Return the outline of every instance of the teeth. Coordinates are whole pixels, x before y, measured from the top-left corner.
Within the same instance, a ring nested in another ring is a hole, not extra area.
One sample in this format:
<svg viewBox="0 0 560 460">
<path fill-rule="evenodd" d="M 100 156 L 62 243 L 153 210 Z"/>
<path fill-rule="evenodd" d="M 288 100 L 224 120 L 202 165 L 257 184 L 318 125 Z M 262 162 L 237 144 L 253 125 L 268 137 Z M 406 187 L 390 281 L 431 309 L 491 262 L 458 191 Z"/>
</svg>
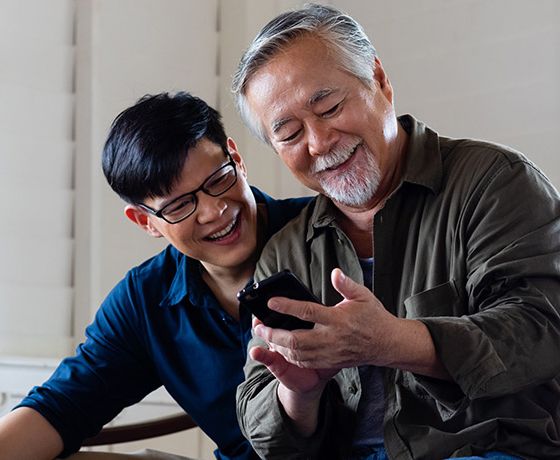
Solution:
<svg viewBox="0 0 560 460">
<path fill-rule="evenodd" d="M 225 228 L 224 229 L 209 236 L 208 235 L 208 239 L 215 240 L 223 237 L 230 233 L 231 231 L 234 227 L 237 221 L 237 215 L 234 220 Z"/>
<path fill-rule="evenodd" d="M 328 154 L 317 157 L 312 168 L 312 173 L 318 173 L 336 168 L 348 160 L 355 152 L 361 143 L 361 139 L 356 139 L 352 144 L 340 145 L 336 147 Z"/>
</svg>

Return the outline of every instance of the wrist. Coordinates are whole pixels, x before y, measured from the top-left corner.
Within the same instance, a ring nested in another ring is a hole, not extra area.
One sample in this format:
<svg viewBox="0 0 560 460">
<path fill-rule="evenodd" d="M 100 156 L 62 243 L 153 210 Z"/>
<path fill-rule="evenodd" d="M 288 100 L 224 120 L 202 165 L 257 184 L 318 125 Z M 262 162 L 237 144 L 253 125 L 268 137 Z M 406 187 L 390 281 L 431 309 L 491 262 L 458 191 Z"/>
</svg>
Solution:
<svg viewBox="0 0 560 460">
<path fill-rule="evenodd" d="M 277 390 L 278 399 L 286 414 L 298 432 L 303 436 L 310 436 L 315 432 L 318 422 L 318 416 L 321 398 L 325 386 L 324 384 L 312 390 L 304 392 L 298 392 L 291 390 L 280 383 Z"/>
</svg>

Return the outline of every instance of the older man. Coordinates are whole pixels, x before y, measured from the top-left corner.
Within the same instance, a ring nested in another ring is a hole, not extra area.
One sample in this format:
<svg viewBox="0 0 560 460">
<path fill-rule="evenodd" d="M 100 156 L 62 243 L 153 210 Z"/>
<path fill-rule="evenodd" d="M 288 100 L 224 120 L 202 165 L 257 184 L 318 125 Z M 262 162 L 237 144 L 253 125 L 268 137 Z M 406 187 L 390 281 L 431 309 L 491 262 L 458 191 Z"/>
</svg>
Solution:
<svg viewBox="0 0 560 460">
<path fill-rule="evenodd" d="M 446 458 L 558 458 L 560 451 L 560 378 L 560 316 L 560 196 L 543 174 L 520 153 L 491 143 L 444 138 L 410 115 L 397 118 L 393 104 L 393 89 L 369 39 L 355 20 L 331 7 L 314 5 L 278 16 L 261 30 L 243 57 L 232 84 L 240 112 L 253 132 L 272 147 L 301 183 L 321 193 L 300 216 L 269 242 L 257 267 L 257 280 L 286 267 L 298 274 L 327 306 L 278 298 L 269 302 L 270 307 L 316 323 L 313 329 L 290 331 L 269 328 L 255 320 L 245 383 L 238 388 L 238 411 L 242 430 L 263 458 L 441 459 Z"/>
</svg>

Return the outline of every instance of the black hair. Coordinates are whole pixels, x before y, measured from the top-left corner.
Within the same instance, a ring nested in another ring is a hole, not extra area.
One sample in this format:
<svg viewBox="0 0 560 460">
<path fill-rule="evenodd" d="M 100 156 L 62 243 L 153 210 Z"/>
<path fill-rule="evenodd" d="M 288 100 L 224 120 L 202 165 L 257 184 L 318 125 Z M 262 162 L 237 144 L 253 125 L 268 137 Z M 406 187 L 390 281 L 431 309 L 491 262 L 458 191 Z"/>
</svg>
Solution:
<svg viewBox="0 0 560 460">
<path fill-rule="evenodd" d="M 174 94 L 166 93 L 145 96 L 119 114 L 112 123 L 102 154 L 102 168 L 109 185 L 124 200 L 133 204 L 140 203 L 147 198 L 167 196 L 180 177 L 189 150 L 203 137 L 222 147 L 223 151 L 227 155 L 227 139 L 220 114 L 201 99 L 186 92 L 178 92 Z"/>
</svg>

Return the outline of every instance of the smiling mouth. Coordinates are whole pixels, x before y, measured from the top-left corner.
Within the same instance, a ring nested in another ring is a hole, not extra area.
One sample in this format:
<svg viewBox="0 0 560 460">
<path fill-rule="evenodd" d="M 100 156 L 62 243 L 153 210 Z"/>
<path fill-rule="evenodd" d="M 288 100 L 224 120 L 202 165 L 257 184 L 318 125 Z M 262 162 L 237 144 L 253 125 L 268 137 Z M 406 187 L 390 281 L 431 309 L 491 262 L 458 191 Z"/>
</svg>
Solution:
<svg viewBox="0 0 560 460">
<path fill-rule="evenodd" d="M 237 225 L 239 219 L 239 215 L 237 215 L 231 223 L 221 231 L 214 233 L 205 238 L 207 240 L 211 241 L 215 241 L 220 240 L 228 236 L 233 232 Z"/>
<path fill-rule="evenodd" d="M 317 159 L 312 172 L 316 174 L 333 171 L 337 169 L 348 162 L 354 155 L 356 151 L 362 144 L 362 142 L 358 142 L 353 148 L 335 150 L 329 155 L 322 156 Z"/>
<path fill-rule="evenodd" d="M 340 162 L 336 164 L 326 168 L 325 171 L 330 171 L 335 170 L 349 162 L 353 156 L 356 151 L 356 149 L 362 144 L 358 144 L 350 151 L 347 157 Z"/>
</svg>

